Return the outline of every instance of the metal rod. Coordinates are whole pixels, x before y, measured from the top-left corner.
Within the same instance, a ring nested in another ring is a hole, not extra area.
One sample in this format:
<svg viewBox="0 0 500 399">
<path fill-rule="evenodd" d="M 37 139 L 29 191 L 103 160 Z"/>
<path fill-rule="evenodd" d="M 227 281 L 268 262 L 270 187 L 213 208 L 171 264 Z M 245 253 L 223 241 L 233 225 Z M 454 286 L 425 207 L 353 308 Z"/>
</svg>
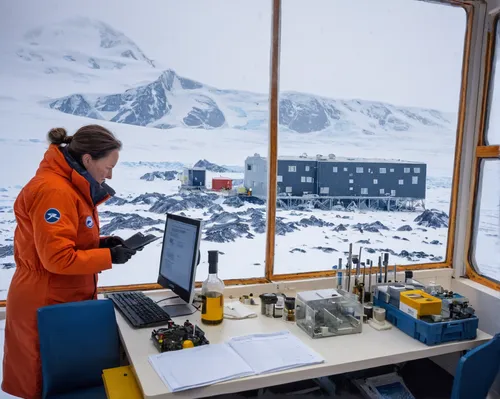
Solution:
<svg viewBox="0 0 500 399">
<path fill-rule="evenodd" d="M 338 263 L 338 272 L 337 270 L 338 278 L 337 280 L 338 288 L 343 288 L 342 274 L 344 273 L 340 270 L 342 270 L 342 258 L 339 258 Z"/>
<path fill-rule="evenodd" d="M 372 273 L 373 261 L 370 260 L 369 263 L 370 263 L 369 276 L 369 291 L 371 296 L 371 289 Z"/>
<path fill-rule="evenodd" d="M 359 276 L 361 274 L 360 270 L 361 264 L 361 260 L 362 248 L 361 246 L 359 250 L 358 263 L 356 273 Z"/>
<path fill-rule="evenodd" d="M 378 266 L 379 270 L 378 271 L 379 275 L 378 278 L 378 282 L 379 284 L 382 283 L 382 258 L 383 257 L 379 256 L 378 261 Z"/>
<path fill-rule="evenodd" d="M 389 253 L 384 253 L 384 258 L 383 262 L 384 266 L 384 282 L 387 283 L 388 281 L 388 265 Z"/>
<path fill-rule="evenodd" d="M 395 263 L 394 268 L 394 282 L 397 282 L 397 267 Z"/>
<path fill-rule="evenodd" d="M 353 245 L 351 242 L 349 245 L 349 250 L 348 263 L 347 267 L 348 269 L 347 280 L 348 278 L 347 285 L 347 291 L 350 292 L 351 271 L 352 267 L 352 249 Z"/>
<path fill-rule="evenodd" d="M 365 285 L 366 271 L 366 264 L 364 264 L 363 271 L 363 277 L 362 281 L 363 285 Z"/>
</svg>

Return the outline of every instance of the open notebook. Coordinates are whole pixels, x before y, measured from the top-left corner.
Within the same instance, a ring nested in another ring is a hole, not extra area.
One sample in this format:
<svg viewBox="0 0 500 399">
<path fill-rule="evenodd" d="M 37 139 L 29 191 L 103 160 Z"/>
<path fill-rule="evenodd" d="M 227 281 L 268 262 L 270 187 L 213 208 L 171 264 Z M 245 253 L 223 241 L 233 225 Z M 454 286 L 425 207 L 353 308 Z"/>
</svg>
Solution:
<svg viewBox="0 0 500 399">
<path fill-rule="evenodd" d="M 225 343 L 219 344 L 211 344 L 188 349 L 164 353 L 150 356 L 149 360 L 152 366 L 172 392 L 180 391 L 213 384 L 219 382 L 252 375 L 275 372 L 287 369 L 320 363 L 324 361 L 319 355 L 312 351 L 296 337 L 288 331 L 283 331 L 275 333 L 251 335 L 233 338 Z M 198 367 L 201 359 L 210 359 L 211 367 Z"/>
</svg>

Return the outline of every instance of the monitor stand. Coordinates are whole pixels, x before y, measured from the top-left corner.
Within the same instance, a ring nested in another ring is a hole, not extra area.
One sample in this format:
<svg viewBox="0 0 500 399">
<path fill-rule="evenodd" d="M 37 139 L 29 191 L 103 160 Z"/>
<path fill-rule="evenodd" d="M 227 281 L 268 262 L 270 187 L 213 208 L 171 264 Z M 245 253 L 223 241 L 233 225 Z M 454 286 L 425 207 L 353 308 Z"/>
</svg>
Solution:
<svg viewBox="0 0 500 399">
<path fill-rule="evenodd" d="M 162 306 L 162 309 L 166 311 L 169 315 L 172 318 L 190 315 L 195 313 L 198 310 L 192 305 L 187 303 L 180 298 L 174 298 L 168 301 L 169 303 L 168 305 Z"/>
</svg>

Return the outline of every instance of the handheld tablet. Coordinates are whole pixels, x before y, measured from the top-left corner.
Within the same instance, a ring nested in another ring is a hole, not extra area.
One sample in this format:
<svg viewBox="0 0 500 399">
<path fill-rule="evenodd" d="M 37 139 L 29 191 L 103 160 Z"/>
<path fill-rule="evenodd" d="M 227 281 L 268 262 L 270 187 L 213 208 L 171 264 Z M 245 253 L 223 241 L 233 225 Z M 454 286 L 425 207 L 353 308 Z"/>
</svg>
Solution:
<svg viewBox="0 0 500 399">
<path fill-rule="evenodd" d="M 124 246 L 130 249 L 137 250 L 144 248 L 147 245 L 161 238 L 152 234 L 144 235 L 143 233 L 139 232 L 124 241 Z"/>
</svg>

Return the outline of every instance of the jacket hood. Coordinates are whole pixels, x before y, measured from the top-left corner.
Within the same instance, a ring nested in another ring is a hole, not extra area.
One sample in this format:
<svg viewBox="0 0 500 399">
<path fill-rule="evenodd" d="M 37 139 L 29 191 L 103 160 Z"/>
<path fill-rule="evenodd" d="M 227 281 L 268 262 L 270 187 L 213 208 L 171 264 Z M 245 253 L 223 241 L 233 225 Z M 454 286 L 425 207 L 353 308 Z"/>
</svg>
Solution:
<svg viewBox="0 0 500 399">
<path fill-rule="evenodd" d="M 83 166 L 71 157 L 66 147 L 59 146 L 51 144 L 46 152 L 37 172 L 37 174 L 40 172 L 50 171 L 67 179 L 75 186 L 92 205 L 96 206 L 104 202 L 116 193 L 115 191 L 105 183 L 99 184 L 88 172 Z"/>
</svg>

